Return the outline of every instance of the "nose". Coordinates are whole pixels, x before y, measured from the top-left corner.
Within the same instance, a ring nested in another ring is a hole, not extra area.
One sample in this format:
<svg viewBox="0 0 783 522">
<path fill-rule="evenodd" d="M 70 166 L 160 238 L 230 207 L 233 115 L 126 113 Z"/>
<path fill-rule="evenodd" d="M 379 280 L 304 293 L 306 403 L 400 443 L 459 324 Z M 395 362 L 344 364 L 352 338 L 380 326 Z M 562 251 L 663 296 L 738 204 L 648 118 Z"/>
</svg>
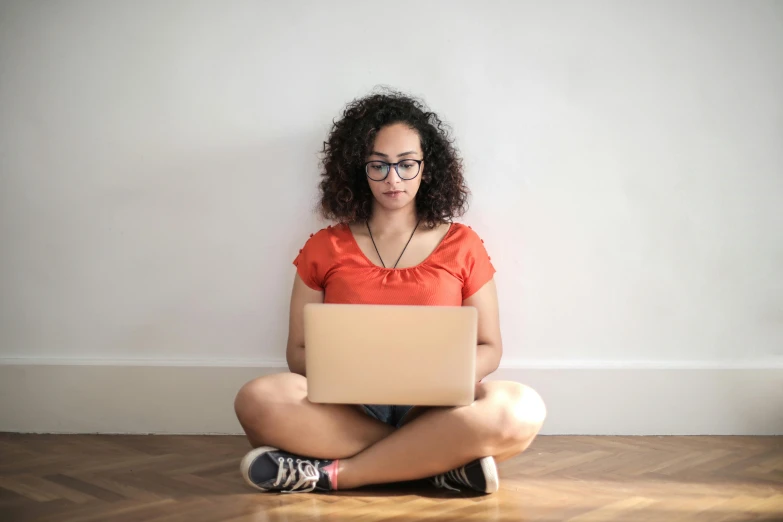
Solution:
<svg viewBox="0 0 783 522">
<path fill-rule="evenodd" d="M 390 168 L 388 175 L 386 179 L 386 183 L 391 185 L 399 181 L 403 181 L 399 176 L 396 165 L 390 165 L 389 170 Z"/>
</svg>

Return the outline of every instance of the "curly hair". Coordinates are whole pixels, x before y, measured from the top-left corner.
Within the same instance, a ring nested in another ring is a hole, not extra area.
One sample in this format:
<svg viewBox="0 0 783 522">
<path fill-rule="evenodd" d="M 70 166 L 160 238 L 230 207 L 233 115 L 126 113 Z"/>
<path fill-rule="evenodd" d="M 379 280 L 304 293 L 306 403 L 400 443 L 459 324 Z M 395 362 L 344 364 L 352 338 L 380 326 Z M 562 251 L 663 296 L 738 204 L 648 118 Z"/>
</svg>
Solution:
<svg viewBox="0 0 783 522">
<path fill-rule="evenodd" d="M 340 222 L 355 222 L 369 219 L 372 211 L 373 196 L 366 178 L 364 165 L 379 129 L 394 123 L 403 123 L 418 132 L 425 163 L 424 175 L 415 200 L 417 214 L 422 224 L 431 228 L 463 215 L 467 209 L 469 192 L 463 176 L 463 164 L 456 148 L 448 126 L 420 100 L 390 89 L 383 90 L 354 100 L 345 107 L 340 119 L 334 122 L 322 151 L 319 211 L 323 217 Z"/>
</svg>

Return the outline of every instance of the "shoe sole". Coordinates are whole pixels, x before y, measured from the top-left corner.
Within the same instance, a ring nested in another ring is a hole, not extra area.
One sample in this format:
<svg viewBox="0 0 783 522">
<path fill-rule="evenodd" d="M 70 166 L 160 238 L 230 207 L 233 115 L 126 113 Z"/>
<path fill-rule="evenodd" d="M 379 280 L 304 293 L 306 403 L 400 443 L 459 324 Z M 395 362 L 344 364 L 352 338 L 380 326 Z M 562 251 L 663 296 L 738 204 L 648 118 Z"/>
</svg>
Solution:
<svg viewBox="0 0 783 522">
<path fill-rule="evenodd" d="M 490 494 L 496 492 L 499 488 L 499 477 L 497 467 L 493 457 L 485 457 L 480 460 L 481 466 L 486 482 L 485 493 Z"/>
<path fill-rule="evenodd" d="M 270 451 L 278 451 L 278 449 L 270 446 L 263 446 L 254 449 L 247 453 L 240 463 L 240 468 L 241 474 L 246 483 L 252 487 L 260 491 L 265 492 L 269 491 L 268 489 L 262 488 L 250 480 L 250 468 L 255 460 L 260 456 Z"/>
</svg>

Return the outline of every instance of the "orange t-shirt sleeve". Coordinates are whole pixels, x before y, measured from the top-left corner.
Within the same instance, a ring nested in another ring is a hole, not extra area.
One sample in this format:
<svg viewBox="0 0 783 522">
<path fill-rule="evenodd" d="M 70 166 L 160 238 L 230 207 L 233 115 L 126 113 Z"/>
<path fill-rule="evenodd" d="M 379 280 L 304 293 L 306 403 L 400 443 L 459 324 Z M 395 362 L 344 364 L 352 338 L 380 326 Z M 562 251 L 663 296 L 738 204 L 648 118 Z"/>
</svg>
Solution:
<svg viewBox="0 0 783 522">
<path fill-rule="evenodd" d="M 483 242 L 477 234 L 471 229 L 469 229 L 465 243 L 465 273 L 463 281 L 462 297 L 463 301 L 474 294 L 493 278 L 496 271 L 493 265 Z"/>
<path fill-rule="evenodd" d="M 322 239 L 322 233 L 320 232 L 311 236 L 292 263 L 297 267 L 297 273 L 306 285 L 314 290 L 323 291 L 324 285 L 325 265 L 328 257 Z"/>
</svg>

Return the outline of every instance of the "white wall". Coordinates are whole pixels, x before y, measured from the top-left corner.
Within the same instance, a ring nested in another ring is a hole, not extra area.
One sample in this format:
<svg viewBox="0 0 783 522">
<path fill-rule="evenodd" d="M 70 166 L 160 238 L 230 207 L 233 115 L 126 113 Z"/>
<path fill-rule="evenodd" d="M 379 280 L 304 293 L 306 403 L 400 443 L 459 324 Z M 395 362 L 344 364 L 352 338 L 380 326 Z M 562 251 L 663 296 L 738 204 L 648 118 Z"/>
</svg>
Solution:
<svg viewBox="0 0 783 522">
<path fill-rule="evenodd" d="M 345 102 L 384 83 L 421 95 L 454 127 L 474 196 L 466 220 L 483 236 L 499 272 L 506 367 L 544 366 L 781 367 L 783 328 L 783 5 L 773 1 L 604 2 L 418 2 L 86 1 L 54 2 L 15 0 L 0 3 L 0 360 L 8 363 L 97 361 L 212 365 L 275 364 L 283 361 L 293 257 L 311 232 L 322 226 L 313 215 L 320 143 Z"/>
</svg>

